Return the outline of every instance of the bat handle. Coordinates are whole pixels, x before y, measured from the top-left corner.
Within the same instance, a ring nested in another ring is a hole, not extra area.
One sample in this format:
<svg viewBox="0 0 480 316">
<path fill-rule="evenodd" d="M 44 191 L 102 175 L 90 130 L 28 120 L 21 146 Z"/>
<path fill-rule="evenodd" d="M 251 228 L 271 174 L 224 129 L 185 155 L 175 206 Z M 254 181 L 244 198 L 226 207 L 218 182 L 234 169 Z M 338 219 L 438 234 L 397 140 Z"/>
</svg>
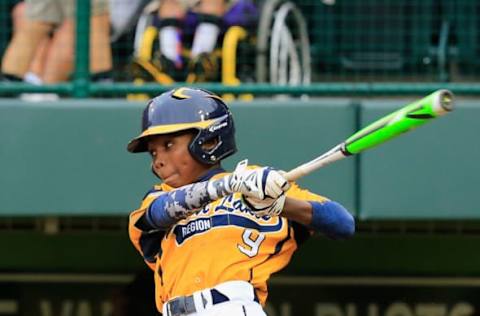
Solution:
<svg viewBox="0 0 480 316">
<path fill-rule="evenodd" d="M 333 162 L 344 158 L 349 155 L 345 150 L 345 144 L 341 143 L 322 155 L 293 169 L 288 172 L 283 176 L 289 181 L 294 181 L 310 173 L 315 170 L 325 166 Z"/>
<path fill-rule="evenodd" d="M 284 175 L 285 178 L 290 182 L 295 181 L 301 177 L 307 174 L 308 172 L 305 171 L 304 166 L 305 165 L 301 165 L 291 170 Z"/>
</svg>

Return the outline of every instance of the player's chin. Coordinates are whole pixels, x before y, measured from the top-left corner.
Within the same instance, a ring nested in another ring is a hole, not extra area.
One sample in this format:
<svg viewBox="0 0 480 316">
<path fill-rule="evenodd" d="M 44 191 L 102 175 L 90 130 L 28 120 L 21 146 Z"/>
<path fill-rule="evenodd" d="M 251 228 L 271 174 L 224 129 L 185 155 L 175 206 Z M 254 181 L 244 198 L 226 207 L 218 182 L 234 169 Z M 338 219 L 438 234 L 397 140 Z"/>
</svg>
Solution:
<svg viewBox="0 0 480 316">
<path fill-rule="evenodd" d="M 189 184 L 177 174 L 176 173 L 164 178 L 162 178 L 164 183 L 171 187 L 176 188 L 180 187 L 184 185 Z"/>
</svg>

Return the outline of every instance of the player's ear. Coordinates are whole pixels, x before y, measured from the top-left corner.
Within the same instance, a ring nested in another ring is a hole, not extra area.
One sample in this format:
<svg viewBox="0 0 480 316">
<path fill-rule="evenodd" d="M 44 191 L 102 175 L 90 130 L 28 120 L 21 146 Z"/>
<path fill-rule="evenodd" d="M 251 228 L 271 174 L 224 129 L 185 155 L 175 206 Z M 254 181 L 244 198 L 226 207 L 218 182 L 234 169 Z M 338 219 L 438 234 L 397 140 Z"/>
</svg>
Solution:
<svg viewBox="0 0 480 316">
<path fill-rule="evenodd" d="M 208 152 L 212 150 L 219 144 L 219 140 L 218 137 L 216 137 L 214 138 L 209 140 L 203 143 L 201 147 L 202 147 L 202 149 Z"/>
</svg>

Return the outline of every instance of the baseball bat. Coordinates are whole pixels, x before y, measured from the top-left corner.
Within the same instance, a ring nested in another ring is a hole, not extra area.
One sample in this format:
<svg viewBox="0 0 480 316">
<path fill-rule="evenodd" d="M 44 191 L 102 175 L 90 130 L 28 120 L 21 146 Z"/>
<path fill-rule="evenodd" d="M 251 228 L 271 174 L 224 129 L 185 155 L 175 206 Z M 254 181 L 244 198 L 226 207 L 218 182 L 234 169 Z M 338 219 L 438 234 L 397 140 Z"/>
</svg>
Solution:
<svg viewBox="0 0 480 316">
<path fill-rule="evenodd" d="M 411 103 L 403 107 L 398 110 L 383 117 L 363 128 L 342 142 L 323 154 L 314 159 L 299 166 L 286 173 L 285 178 L 290 181 L 293 181 L 331 163 L 352 155 L 360 153 L 370 148 L 375 147 L 400 135 L 426 123 L 453 110 L 454 106 L 453 94 L 448 90 L 443 89 L 436 91 L 420 100 Z"/>
</svg>

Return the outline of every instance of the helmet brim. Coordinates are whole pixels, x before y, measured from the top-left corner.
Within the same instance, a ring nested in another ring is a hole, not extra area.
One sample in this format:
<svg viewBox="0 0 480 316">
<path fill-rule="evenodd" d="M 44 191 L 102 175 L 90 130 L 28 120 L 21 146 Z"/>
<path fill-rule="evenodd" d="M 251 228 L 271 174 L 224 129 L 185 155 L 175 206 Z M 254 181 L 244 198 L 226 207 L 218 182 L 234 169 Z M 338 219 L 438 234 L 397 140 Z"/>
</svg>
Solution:
<svg viewBox="0 0 480 316">
<path fill-rule="evenodd" d="M 151 136 L 169 134 L 185 130 L 192 129 L 204 129 L 213 124 L 217 119 L 212 119 L 198 122 L 186 123 L 182 123 L 166 125 L 162 125 L 150 127 L 141 134 L 135 138 L 130 141 L 127 146 L 127 150 L 132 153 L 146 152 L 148 149 L 147 139 Z"/>
</svg>

